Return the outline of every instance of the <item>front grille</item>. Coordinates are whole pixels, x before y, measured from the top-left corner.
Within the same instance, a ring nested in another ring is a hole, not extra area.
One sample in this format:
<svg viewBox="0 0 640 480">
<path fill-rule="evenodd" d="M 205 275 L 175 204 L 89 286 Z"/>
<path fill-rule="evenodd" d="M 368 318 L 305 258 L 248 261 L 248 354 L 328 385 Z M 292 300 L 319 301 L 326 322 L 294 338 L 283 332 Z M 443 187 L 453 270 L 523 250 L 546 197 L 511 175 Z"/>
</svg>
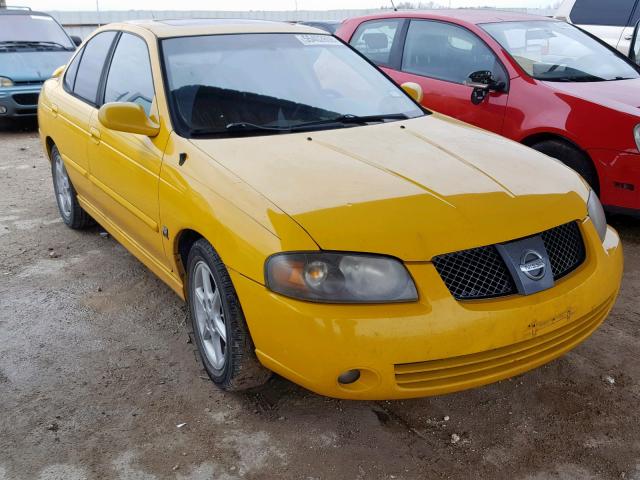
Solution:
<svg viewBox="0 0 640 480">
<path fill-rule="evenodd" d="M 17 93 L 12 96 L 13 100 L 20 105 L 36 105 L 38 102 L 38 93 Z"/>
<path fill-rule="evenodd" d="M 560 226 L 542 233 L 541 236 L 548 254 L 555 280 L 564 277 L 582 264 L 586 257 L 586 252 L 579 226 L 576 222 L 571 222 Z"/>
<path fill-rule="evenodd" d="M 517 293 L 517 288 L 502 258 L 494 245 L 491 245 L 433 257 L 433 264 L 454 298 L 460 300 L 481 299 L 499 297 Z M 548 254 L 555 281 L 562 278 L 577 268 L 584 262 L 586 255 L 584 243 L 577 222 L 571 222 L 546 231 L 540 234 Z"/>
</svg>

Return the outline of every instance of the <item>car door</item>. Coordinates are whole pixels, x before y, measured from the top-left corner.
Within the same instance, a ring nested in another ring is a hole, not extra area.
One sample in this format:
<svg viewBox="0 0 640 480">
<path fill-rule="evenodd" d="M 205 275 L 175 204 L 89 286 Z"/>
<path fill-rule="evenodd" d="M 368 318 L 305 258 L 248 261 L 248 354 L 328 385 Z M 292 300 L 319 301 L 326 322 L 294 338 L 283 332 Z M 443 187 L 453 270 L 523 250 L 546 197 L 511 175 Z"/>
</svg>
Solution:
<svg viewBox="0 0 640 480">
<path fill-rule="evenodd" d="M 102 126 L 97 115 L 92 118 L 90 129 L 92 140 L 89 144 L 90 171 L 95 184 L 97 206 L 116 227 L 145 253 L 166 266 L 159 221 L 158 190 L 159 175 L 163 154 L 164 140 L 141 135 L 111 130 Z M 103 83 L 102 104 L 112 102 L 132 102 L 141 105 L 149 118 L 155 122 L 159 121 L 149 52 L 146 41 L 135 34 L 122 32 L 117 40 Z"/>
<path fill-rule="evenodd" d="M 116 35 L 112 30 L 98 34 L 89 40 L 81 51 L 77 53 L 69 65 L 62 80 L 62 88 L 53 90 L 48 107 L 57 121 L 49 123 L 52 127 L 52 135 L 63 158 L 73 184 L 80 196 L 84 198 L 90 197 L 92 190 L 89 175 L 89 163 L 87 149 L 90 136 L 89 132 L 91 120 L 97 111 L 96 104 L 98 87 L 105 61 Z"/>
<path fill-rule="evenodd" d="M 501 133 L 508 99 L 508 74 L 500 61 L 486 43 L 476 35 L 464 27 L 441 21 L 417 19 L 411 19 L 405 38 L 400 70 L 390 73 L 399 84 L 406 82 L 415 82 L 421 85 L 424 93 L 423 104 L 430 109 L 448 115 L 490 131 Z M 490 71 L 494 80 L 505 85 L 504 91 L 491 91 L 484 100 L 477 104 L 472 103 L 473 88 L 465 84 L 472 72 Z"/>
</svg>

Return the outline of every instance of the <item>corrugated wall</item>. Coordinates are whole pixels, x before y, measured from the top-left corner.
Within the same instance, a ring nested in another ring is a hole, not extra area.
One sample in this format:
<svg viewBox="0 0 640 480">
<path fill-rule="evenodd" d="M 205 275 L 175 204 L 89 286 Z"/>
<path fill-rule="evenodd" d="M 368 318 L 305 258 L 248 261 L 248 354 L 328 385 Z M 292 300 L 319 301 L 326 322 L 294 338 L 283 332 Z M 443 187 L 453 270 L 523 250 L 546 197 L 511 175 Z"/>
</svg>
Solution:
<svg viewBox="0 0 640 480">
<path fill-rule="evenodd" d="M 341 20 L 346 18 L 380 12 L 382 9 L 357 9 L 355 10 L 328 10 L 324 11 L 310 10 L 286 11 L 223 11 L 205 10 L 197 11 L 171 10 L 163 11 L 145 10 L 111 11 L 98 12 L 94 11 L 49 11 L 72 35 L 78 35 L 83 38 L 89 34 L 99 25 L 115 22 L 138 19 L 165 19 L 188 18 L 241 18 L 283 21 L 325 20 Z M 509 10 L 525 12 L 542 15 L 552 15 L 554 10 L 546 9 L 534 9 L 514 8 Z"/>
</svg>

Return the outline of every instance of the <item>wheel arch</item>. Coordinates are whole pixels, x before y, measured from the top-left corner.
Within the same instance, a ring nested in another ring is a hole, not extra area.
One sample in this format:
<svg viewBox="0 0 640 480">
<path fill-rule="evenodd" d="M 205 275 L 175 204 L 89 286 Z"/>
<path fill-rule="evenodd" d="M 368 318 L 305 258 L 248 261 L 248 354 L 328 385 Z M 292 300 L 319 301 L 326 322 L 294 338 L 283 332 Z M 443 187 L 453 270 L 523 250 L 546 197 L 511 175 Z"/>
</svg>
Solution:
<svg viewBox="0 0 640 480">
<path fill-rule="evenodd" d="M 46 136 L 45 141 L 45 146 L 48 160 L 51 162 L 51 156 L 53 147 L 56 145 L 54 141 L 51 136 Z"/>
<path fill-rule="evenodd" d="M 179 273 L 186 287 L 186 277 L 187 263 L 190 250 L 194 243 L 200 239 L 206 237 L 194 229 L 186 228 L 176 234 L 174 245 L 174 252 L 176 255 L 178 262 Z"/>
<path fill-rule="evenodd" d="M 597 176 L 599 187 L 601 187 L 602 177 L 596 163 L 586 150 L 572 140 L 560 134 L 549 132 L 539 132 L 530 135 L 521 140 L 521 144 L 531 147 L 539 143 L 546 141 L 558 141 L 578 151 L 586 158 L 593 168 Z"/>
</svg>

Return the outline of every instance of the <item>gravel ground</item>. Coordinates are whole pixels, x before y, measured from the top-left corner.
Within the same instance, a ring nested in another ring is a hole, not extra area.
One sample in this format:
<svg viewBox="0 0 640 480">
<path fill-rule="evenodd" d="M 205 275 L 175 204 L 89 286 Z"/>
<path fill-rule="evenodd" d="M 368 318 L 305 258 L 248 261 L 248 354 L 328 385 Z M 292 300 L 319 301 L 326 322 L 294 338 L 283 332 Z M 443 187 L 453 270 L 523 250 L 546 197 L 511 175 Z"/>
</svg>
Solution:
<svg viewBox="0 0 640 480">
<path fill-rule="evenodd" d="M 111 237 L 101 237 L 99 227 L 85 232 L 70 231 L 60 221 L 54 200 L 48 161 L 44 158 L 34 127 L 0 130 L 0 480 L 161 479 L 405 479 L 466 478 L 517 479 L 640 479 L 640 221 L 623 217 L 610 218 L 624 239 L 626 272 L 620 297 L 609 319 L 588 341 L 564 357 L 526 375 L 472 391 L 435 398 L 389 402 L 340 401 L 317 396 L 279 377 L 257 392 L 238 394 L 221 393 L 205 376 L 188 341 L 185 305 Z"/>
</svg>

